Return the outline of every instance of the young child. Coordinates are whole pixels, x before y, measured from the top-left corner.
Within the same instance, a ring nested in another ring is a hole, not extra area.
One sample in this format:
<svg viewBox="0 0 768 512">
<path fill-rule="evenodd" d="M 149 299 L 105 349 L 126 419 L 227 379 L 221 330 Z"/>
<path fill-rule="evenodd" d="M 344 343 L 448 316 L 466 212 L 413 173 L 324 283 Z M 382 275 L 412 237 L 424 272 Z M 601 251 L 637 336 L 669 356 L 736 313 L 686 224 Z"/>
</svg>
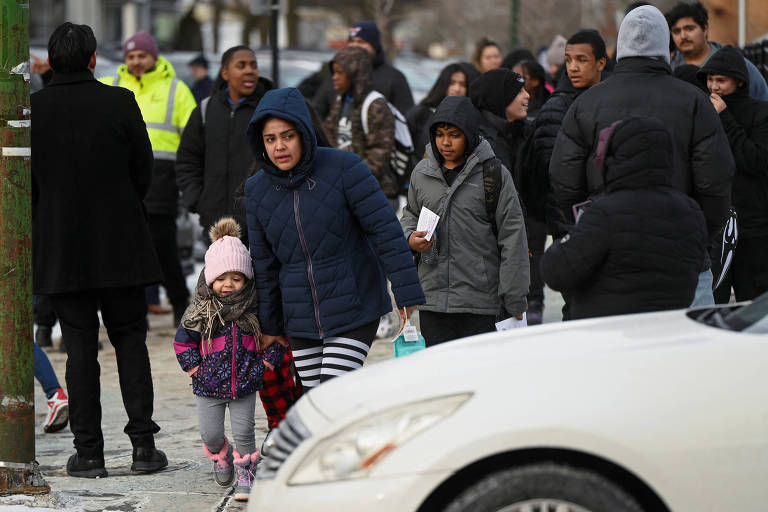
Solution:
<svg viewBox="0 0 768 512">
<path fill-rule="evenodd" d="M 491 145 L 479 135 L 480 115 L 466 96 L 449 96 L 442 100 L 432 118 L 428 156 L 417 165 L 412 174 L 407 203 L 400 223 L 412 251 L 421 253 L 418 272 L 427 302 L 420 308 L 420 327 L 428 347 L 450 340 L 495 330 L 495 321 L 503 306 L 507 313 L 521 320 L 526 308 L 526 296 L 529 286 L 529 266 L 525 227 L 521 209 L 510 173 L 502 165 L 495 218 L 489 219 L 484 188 L 484 163 L 496 158 Z M 422 206 L 441 216 L 436 231 L 430 240 L 425 239 L 426 232 L 416 230 Z"/>
<path fill-rule="evenodd" d="M 200 276 L 193 302 L 185 312 L 175 338 L 174 347 L 180 365 L 192 378 L 193 392 L 196 396 L 200 430 L 205 454 L 214 462 L 215 482 L 224 488 L 231 485 L 237 472 L 237 481 L 234 500 L 247 501 L 259 453 L 256 447 L 254 431 L 254 414 L 257 391 L 262 388 L 265 366 L 271 368 L 278 367 L 286 350 L 277 342 L 260 352 L 258 345 L 260 329 L 257 317 L 257 291 L 254 283 L 250 254 L 239 238 L 241 227 L 231 218 L 222 218 L 209 230 L 212 243 L 205 255 L 205 266 Z M 232 432 L 236 447 L 234 451 L 224 433 L 224 415 L 229 406 Z"/>
</svg>

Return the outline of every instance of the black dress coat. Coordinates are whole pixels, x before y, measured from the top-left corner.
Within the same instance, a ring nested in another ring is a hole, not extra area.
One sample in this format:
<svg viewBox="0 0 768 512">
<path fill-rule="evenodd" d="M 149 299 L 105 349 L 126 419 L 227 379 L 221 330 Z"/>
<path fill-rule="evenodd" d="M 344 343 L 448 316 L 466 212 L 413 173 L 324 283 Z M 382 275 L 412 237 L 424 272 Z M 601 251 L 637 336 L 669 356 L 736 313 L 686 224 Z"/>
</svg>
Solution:
<svg viewBox="0 0 768 512">
<path fill-rule="evenodd" d="M 32 150 L 33 242 L 34 294 L 55 294 L 91 289 L 141 286 L 161 281 L 161 272 L 146 222 L 146 215 L 142 201 L 151 183 L 153 158 L 145 124 L 133 95 L 129 90 L 98 83 L 89 71 L 55 74 L 48 86 L 30 96 L 34 120 L 31 131 Z"/>
</svg>

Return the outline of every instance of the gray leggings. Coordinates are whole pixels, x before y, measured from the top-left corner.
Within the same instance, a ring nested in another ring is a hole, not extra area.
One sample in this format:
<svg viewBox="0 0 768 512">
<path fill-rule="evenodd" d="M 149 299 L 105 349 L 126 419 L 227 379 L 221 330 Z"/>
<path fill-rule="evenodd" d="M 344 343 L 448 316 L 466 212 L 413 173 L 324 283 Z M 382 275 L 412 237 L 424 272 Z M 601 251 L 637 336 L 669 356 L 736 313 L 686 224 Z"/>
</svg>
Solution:
<svg viewBox="0 0 768 512">
<path fill-rule="evenodd" d="M 203 442 L 211 452 L 216 453 L 221 449 L 225 441 L 225 431 L 224 427 L 225 411 L 229 405 L 232 434 L 234 439 L 234 447 L 241 455 L 250 454 L 256 452 L 255 434 L 254 430 L 255 426 L 254 416 L 257 393 L 253 393 L 236 399 L 222 399 L 196 396 L 196 399 L 201 437 Z"/>
</svg>

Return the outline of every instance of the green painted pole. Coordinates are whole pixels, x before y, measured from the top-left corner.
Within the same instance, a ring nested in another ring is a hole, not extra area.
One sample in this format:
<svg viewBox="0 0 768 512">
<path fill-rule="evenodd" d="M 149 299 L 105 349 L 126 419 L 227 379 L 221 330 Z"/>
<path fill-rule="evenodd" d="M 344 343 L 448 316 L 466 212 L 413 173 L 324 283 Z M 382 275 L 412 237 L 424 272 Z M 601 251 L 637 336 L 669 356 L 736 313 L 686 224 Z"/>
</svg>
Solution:
<svg viewBox="0 0 768 512">
<path fill-rule="evenodd" d="M 50 492 L 35 463 L 34 383 L 32 296 L 32 264 L 30 129 L 29 69 L 28 0 L 0 0 L 0 494 L 25 494 Z"/>
<path fill-rule="evenodd" d="M 519 0 L 511 0 L 511 8 L 509 26 L 509 45 L 510 49 L 515 49 L 519 44 Z"/>
</svg>

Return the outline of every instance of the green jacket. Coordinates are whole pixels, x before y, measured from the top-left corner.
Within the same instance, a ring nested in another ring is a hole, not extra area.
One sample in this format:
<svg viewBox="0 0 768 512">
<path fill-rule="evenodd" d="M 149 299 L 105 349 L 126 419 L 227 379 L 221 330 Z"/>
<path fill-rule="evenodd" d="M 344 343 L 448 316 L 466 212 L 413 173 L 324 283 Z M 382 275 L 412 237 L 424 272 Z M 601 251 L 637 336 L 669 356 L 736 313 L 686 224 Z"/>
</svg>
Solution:
<svg viewBox="0 0 768 512">
<path fill-rule="evenodd" d="M 415 231 L 422 205 L 437 213 L 443 197 L 453 191 L 441 218 L 443 239 L 439 241 L 438 264 L 432 265 L 420 262 L 418 266 L 420 281 L 426 297 L 426 304 L 419 306 L 422 310 L 446 313 L 466 313 L 492 315 L 499 313 L 502 303 L 509 315 L 524 313 L 527 308 L 526 296 L 529 288 L 529 263 L 526 234 L 522 211 L 510 173 L 504 168 L 501 173 L 502 183 L 496 217 L 498 241 L 494 234 L 486 213 L 482 162 L 495 156 L 489 143 L 483 139 L 469 157 L 464 168 L 449 188 L 431 145 L 427 150 L 427 157 L 418 164 L 412 173 L 407 203 L 401 222 L 406 239 Z"/>
</svg>

